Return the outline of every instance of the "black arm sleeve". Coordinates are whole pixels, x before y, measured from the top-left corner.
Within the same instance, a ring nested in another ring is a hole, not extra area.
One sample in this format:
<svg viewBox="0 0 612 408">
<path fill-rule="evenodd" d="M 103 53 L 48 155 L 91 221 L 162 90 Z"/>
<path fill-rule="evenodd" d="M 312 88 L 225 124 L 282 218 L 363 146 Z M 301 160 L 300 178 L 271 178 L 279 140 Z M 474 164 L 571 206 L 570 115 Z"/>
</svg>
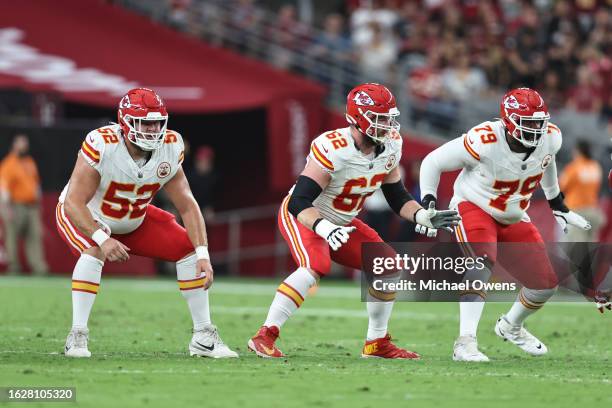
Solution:
<svg viewBox="0 0 612 408">
<path fill-rule="evenodd" d="M 295 217 L 305 209 L 313 207 L 313 202 L 319 195 L 323 191 L 319 184 L 312 179 L 306 176 L 299 176 L 292 193 L 288 205 L 288 211 Z"/>
<path fill-rule="evenodd" d="M 382 184 L 381 188 L 386 199 L 389 205 L 393 211 L 399 215 L 402 207 L 406 202 L 414 200 L 414 198 L 405 188 L 401 180 L 399 182 L 393 183 Z"/>
</svg>

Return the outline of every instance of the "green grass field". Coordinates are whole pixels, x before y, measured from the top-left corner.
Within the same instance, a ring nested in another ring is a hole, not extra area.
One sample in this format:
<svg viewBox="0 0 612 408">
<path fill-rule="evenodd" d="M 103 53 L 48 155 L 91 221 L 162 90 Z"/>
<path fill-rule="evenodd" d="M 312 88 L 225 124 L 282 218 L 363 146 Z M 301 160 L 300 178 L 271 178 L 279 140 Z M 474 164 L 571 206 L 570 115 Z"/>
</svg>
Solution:
<svg viewBox="0 0 612 408">
<path fill-rule="evenodd" d="M 452 304 L 398 303 L 389 327 L 398 344 L 422 353 L 421 361 L 386 361 L 359 358 L 368 319 L 356 285 L 324 282 L 322 287 L 285 326 L 279 344 L 289 358 L 273 361 L 257 358 L 246 350 L 246 342 L 262 323 L 278 282 L 216 280 L 211 297 L 213 318 L 226 342 L 241 353 L 241 359 L 213 360 L 189 357 L 187 353 L 191 322 L 186 305 L 173 281 L 104 279 L 90 321 L 90 341 L 91 359 L 69 360 L 61 354 L 71 318 L 70 278 L 5 278 L 0 279 L 0 386 L 76 386 L 78 406 L 149 407 L 193 406 L 206 407 L 336 407 L 450 406 L 457 407 L 561 407 L 612 406 L 612 381 L 610 376 L 612 316 L 599 315 L 591 304 L 550 304 L 531 318 L 528 327 L 549 345 L 550 353 L 542 358 L 529 357 L 513 346 L 498 339 L 492 329 L 496 318 L 508 308 L 508 304 L 489 304 L 485 309 L 479 336 L 481 348 L 493 360 L 488 364 L 472 365 L 452 362 L 451 352 L 458 325 L 458 305 Z"/>
</svg>

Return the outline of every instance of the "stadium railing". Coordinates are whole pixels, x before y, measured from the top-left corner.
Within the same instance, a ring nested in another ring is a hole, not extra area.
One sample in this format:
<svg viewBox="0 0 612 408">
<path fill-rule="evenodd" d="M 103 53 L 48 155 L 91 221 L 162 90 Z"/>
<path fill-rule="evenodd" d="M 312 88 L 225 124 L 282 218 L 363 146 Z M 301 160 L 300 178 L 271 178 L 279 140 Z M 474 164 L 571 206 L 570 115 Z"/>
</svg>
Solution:
<svg viewBox="0 0 612 408">
<path fill-rule="evenodd" d="M 213 219 L 208 222 L 212 234 L 216 228 L 227 228 L 227 239 L 223 242 L 219 242 L 220 235 L 215 236 L 215 245 L 224 249 L 213 251 L 215 264 L 224 265 L 229 276 L 238 276 L 242 271 L 241 262 L 265 259 L 274 259 L 274 272 L 282 273 L 286 268 L 288 249 L 279 230 L 275 228 L 278 209 L 278 204 L 244 208 L 216 213 Z M 250 245 L 244 243 L 245 232 L 245 223 L 267 221 L 274 230 L 274 238 L 272 242 Z"/>
</svg>

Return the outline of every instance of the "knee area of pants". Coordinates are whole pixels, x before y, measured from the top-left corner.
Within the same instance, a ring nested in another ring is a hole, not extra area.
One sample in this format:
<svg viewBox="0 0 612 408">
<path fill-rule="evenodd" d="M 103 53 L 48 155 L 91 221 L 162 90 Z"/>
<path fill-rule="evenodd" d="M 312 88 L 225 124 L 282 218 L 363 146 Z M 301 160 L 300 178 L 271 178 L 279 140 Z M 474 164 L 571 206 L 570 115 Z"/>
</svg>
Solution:
<svg viewBox="0 0 612 408">
<path fill-rule="evenodd" d="M 313 285 L 317 283 L 323 275 L 311 268 L 300 267 L 298 270 L 302 270 L 312 276 L 313 280 L 314 280 Z"/>
<path fill-rule="evenodd" d="M 193 252 L 176 261 L 176 265 L 179 266 L 189 264 L 194 264 L 194 266 L 197 262 L 197 258 L 195 252 Z"/>
<path fill-rule="evenodd" d="M 98 247 L 95 247 L 95 250 L 91 251 L 92 248 L 86 252 L 81 253 L 80 257 L 88 261 L 94 262 L 102 266 L 104 265 L 105 261 L 101 259 L 103 255 L 101 251 Z"/>
<path fill-rule="evenodd" d="M 317 268 L 315 269 L 311 267 L 312 268 L 305 268 L 315 275 L 319 277 L 323 277 L 329 274 L 331 269 L 331 261 L 329 260 L 325 260 L 317 262 Z"/>
<path fill-rule="evenodd" d="M 529 300 L 536 302 L 542 302 L 546 301 L 552 297 L 555 293 L 557 289 L 556 286 L 552 288 L 536 289 L 522 288 L 523 296 Z"/>
</svg>

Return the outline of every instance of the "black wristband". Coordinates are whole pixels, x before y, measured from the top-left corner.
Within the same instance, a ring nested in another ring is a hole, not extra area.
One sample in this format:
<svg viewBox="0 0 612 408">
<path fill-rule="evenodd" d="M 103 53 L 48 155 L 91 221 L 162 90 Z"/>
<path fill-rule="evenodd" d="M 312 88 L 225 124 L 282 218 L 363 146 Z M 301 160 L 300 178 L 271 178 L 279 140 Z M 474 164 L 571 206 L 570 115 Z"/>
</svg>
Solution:
<svg viewBox="0 0 612 408">
<path fill-rule="evenodd" d="M 555 211 L 565 212 L 569 212 L 569 208 L 565 205 L 564 200 L 564 195 L 561 191 L 556 197 L 548 201 L 550 208 Z"/>
<path fill-rule="evenodd" d="M 426 194 L 421 201 L 422 206 L 426 209 L 429 208 L 430 202 L 435 202 L 437 201 L 435 196 L 431 194 Z"/>
<path fill-rule="evenodd" d="M 315 220 L 312 225 L 312 231 L 316 233 L 316 227 L 318 224 L 319 223 L 323 220 L 323 218 L 319 218 Z"/>
</svg>

